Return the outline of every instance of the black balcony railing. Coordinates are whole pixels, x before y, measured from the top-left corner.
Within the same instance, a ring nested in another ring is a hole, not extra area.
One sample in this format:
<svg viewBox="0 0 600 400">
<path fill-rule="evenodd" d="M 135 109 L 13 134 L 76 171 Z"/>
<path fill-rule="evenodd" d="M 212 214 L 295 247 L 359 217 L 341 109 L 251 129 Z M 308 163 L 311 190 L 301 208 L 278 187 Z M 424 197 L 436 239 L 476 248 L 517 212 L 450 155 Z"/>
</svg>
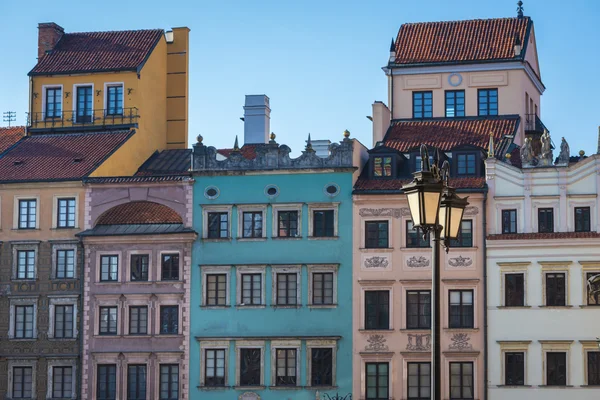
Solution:
<svg viewBox="0 0 600 400">
<path fill-rule="evenodd" d="M 547 131 L 547 128 L 536 114 L 526 114 L 525 117 L 525 131 L 538 133 L 543 134 L 546 129 Z"/>
<path fill-rule="evenodd" d="M 79 110 L 73 110 L 51 113 L 43 112 L 28 113 L 28 127 L 31 129 L 52 129 L 98 127 L 98 128 L 114 126 L 132 126 L 137 124 L 139 118 L 138 109 L 134 107 L 129 108 L 115 109 Z"/>
</svg>

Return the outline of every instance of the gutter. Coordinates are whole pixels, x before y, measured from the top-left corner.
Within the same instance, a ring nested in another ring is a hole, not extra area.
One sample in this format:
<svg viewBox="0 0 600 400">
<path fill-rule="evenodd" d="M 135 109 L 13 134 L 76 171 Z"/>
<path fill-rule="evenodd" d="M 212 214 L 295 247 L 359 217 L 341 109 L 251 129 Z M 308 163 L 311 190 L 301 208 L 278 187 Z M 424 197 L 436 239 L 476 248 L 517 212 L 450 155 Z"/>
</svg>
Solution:
<svg viewBox="0 0 600 400">
<path fill-rule="evenodd" d="M 487 287 L 487 246 L 486 242 L 487 220 L 487 189 L 484 193 L 483 206 L 483 227 L 482 231 L 483 247 L 483 297 L 484 317 L 483 315 L 484 333 L 484 394 L 483 399 L 488 400 L 488 373 L 489 375 L 488 366 L 488 332 Z"/>
<path fill-rule="evenodd" d="M 379 195 L 400 194 L 404 193 L 401 189 L 395 190 L 370 190 L 356 189 L 352 191 L 352 195 Z M 487 188 L 459 188 L 455 190 L 458 193 L 482 193 L 487 194 Z"/>
</svg>

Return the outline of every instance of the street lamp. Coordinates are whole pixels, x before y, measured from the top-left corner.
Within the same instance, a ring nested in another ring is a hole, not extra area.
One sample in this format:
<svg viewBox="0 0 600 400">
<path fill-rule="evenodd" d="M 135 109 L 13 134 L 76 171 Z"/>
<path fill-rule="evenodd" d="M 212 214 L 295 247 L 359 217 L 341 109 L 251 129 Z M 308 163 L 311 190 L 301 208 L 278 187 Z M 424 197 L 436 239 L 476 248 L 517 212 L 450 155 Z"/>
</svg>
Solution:
<svg viewBox="0 0 600 400">
<path fill-rule="evenodd" d="M 444 246 L 448 252 L 449 241 L 458 237 L 463 214 L 468 203 L 467 198 L 459 198 L 456 194 L 454 189 L 448 186 L 449 168 L 449 163 L 445 160 L 440 171 L 436 165 L 430 166 L 428 153 L 425 145 L 421 145 L 421 171 L 413 173 L 414 180 L 401 188 L 407 196 L 410 211 L 414 227 L 422 230 L 424 236 L 432 232 L 433 242 L 432 259 L 433 257 L 431 302 L 433 306 L 431 315 L 432 321 L 432 353 L 431 400 L 441 400 L 441 290 L 440 267 L 440 241 L 444 239 Z"/>
</svg>

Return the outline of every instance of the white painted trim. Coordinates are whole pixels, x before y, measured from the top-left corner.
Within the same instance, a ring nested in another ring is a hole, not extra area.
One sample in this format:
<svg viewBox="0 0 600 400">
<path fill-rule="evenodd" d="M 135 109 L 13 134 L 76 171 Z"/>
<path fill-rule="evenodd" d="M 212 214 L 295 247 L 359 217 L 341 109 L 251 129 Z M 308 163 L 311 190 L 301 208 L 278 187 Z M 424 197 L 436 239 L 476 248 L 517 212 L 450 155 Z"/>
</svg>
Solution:
<svg viewBox="0 0 600 400">
<path fill-rule="evenodd" d="M 73 84 L 72 99 L 72 119 L 71 124 L 78 124 L 77 119 L 77 105 L 78 101 L 77 96 L 77 88 L 79 87 L 92 86 L 92 107 L 91 111 L 92 113 L 91 117 L 92 121 L 87 124 L 94 124 L 95 112 L 94 114 L 95 106 L 94 108 L 95 102 L 95 96 L 96 98 L 94 87 L 94 83 L 79 83 Z"/>
<path fill-rule="evenodd" d="M 231 266 L 201 266 L 201 277 L 202 281 L 201 296 L 201 305 L 205 307 L 212 308 L 220 308 L 225 307 L 222 305 L 208 305 L 206 301 L 207 289 L 207 275 L 216 274 L 226 274 L 226 302 L 224 306 L 230 306 L 231 300 L 230 290 L 231 280 Z"/>
<path fill-rule="evenodd" d="M 208 214 L 212 212 L 226 212 L 228 215 L 228 237 L 222 239 L 229 239 L 233 237 L 232 228 L 232 212 L 233 206 L 229 205 L 216 206 L 205 205 L 201 206 L 202 210 L 202 239 L 208 239 Z"/>
<path fill-rule="evenodd" d="M 53 399 L 53 382 L 54 384 L 53 375 L 53 371 L 54 367 L 71 367 L 71 378 L 72 382 L 71 387 L 71 393 L 72 391 L 71 399 L 78 399 L 78 394 L 76 388 L 77 378 L 78 374 L 77 367 L 77 359 L 50 359 L 47 364 L 47 388 L 46 399 Z"/>
<path fill-rule="evenodd" d="M 31 399 L 33 400 L 37 399 L 37 376 L 37 360 L 33 359 L 22 359 L 18 360 L 14 359 L 8 359 L 8 379 L 7 394 L 7 398 L 13 398 L 13 375 L 14 373 L 13 368 L 18 367 L 31 367 L 32 371 L 32 378 L 31 389 L 32 395 Z"/>
<path fill-rule="evenodd" d="M 64 107 L 64 94 L 63 85 L 61 84 L 53 84 L 51 85 L 42 85 L 42 107 L 41 111 L 42 119 L 43 122 L 46 118 L 46 111 L 47 93 L 47 89 L 60 88 L 61 90 L 61 98 L 60 96 L 61 104 L 61 112 L 58 118 L 62 118 L 63 117 Z"/>
<path fill-rule="evenodd" d="M 38 276 L 39 247 L 38 243 L 34 243 L 30 244 L 14 244 L 12 247 L 12 266 L 13 264 L 12 273 L 12 280 L 23 281 L 35 281 Z M 18 279 L 18 269 L 19 265 L 18 260 L 18 251 L 34 251 L 34 278 L 26 278 Z"/>
<path fill-rule="evenodd" d="M 290 237 L 283 236 L 283 238 L 302 238 L 302 210 L 303 206 L 301 202 L 297 204 L 271 204 L 272 222 L 272 237 L 274 238 L 279 237 L 278 216 L 279 211 L 297 211 L 298 215 L 297 222 L 297 236 L 288 236 Z"/>
<path fill-rule="evenodd" d="M 53 196 L 52 211 L 52 224 L 51 222 L 52 229 L 79 229 L 79 196 L 77 192 L 72 194 L 67 194 L 55 195 Z M 58 228 L 58 199 L 71 199 L 73 198 L 75 199 L 75 214 L 74 227 L 70 228 L 71 227 L 64 227 Z"/>
<path fill-rule="evenodd" d="M 202 387 L 206 386 L 206 378 L 205 374 L 206 370 L 205 366 L 206 364 L 206 350 L 224 350 L 225 354 L 224 361 L 224 378 L 225 386 L 228 386 L 229 382 L 229 372 L 228 374 L 230 352 L 229 341 L 225 340 L 223 341 L 200 341 L 199 345 L 200 349 L 200 375 L 199 380 Z"/>
<path fill-rule="evenodd" d="M 313 224 L 314 222 L 313 215 L 314 211 L 321 211 L 334 210 L 334 238 L 339 236 L 338 231 L 338 226 L 339 202 L 334 202 L 330 203 L 308 203 L 308 237 L 314 237 L 314 228 Z"/>
<path fill-rule="evenodd" d="M 266 229 L 267 205 L 265 204 L 258 204 L 254 205 L 243 205 L 237 206 L 237 238 L 244 240 L 263 240 L 269 236 Z M 262 213 L 262 237 L 249 237 L 247 238 L 243 237 L 243 212 L 251 212 L 253 211 Z"/>
<path fill-rule="evenodd" d="M 78 295 L 71 295 L 69 296 L 60 296 L 62 297 L 49 298 L 49 323 L 48 330 L 47 334 L 49 339 L 54 339 L 55 322 L 55 307 L 58 305 L 69 305 L 73 306 L 73 311 L 72 326 L 73 336 L 70 338 L 59 338 L 56 340 L 76 340 L 78 337 L 78 326 L 77 322 L 78 310 Z"/>
<path fill-rule="evenodd" d="M 37 324 L 38 306 L 38 296 L 33 297 L 29 297 L 15 298 L 10 299 L 9 327 L 8 338 L 13 340 L 28 341 L 34 341 L 38 340 Z M 16 330 L 15 322 L 16 310 L 16 306 L 33 306 L 33 330 L 31 338 L 16 338 L 15 332 Z"/>
<path fill-rule="evenodd" d="M 307 302 L 308 306 L 312 306 L 321 308 L 330 307 L 337 307 L 338 303 L 338 292 L 337 288 L 338 284 L 338 271 L 339 265 L 318 264 L 314 265 L 307 265 L 308 273 L 308 297 Z M 316 305 L 312 303 L 313 299 L 313 273 L 333 273 L 333 295 L 332 304 L 320 304 Z"/>
</svg>

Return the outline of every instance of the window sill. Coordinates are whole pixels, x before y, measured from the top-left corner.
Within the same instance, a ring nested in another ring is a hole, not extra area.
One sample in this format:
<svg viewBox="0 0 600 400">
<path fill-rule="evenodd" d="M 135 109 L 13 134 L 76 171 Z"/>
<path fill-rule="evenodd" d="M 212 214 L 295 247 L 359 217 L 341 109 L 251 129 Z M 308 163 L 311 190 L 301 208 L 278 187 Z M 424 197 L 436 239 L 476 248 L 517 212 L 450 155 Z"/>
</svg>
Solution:
<svg viewBox="0 0 600 400">
<path fill-rule="evenodd" d="M 302 386 L 295 386 L 289 385 L 291 386 L 269 386 L 269 389 L 272 390 L 302 390 L 305 388 Z"/>
<path fill-rule="evenodd" d="M 388 247 L 384 248 L 359 248 L 360 251 L 365 252 L 393 252 L 394 250 L 395 249 L 391 247 Z"/>
<path fill-rule="evenodd" d="M 339 389 L 339 387 L 337 386 L 304 386 L 304 388 L 310 390 L 329 391 Z"/>
<path fill-rule="evenodd" d="M 450 328 L 446 327 L 442 329 L 445 332 L 479 332 L 479 328 Z"/>
<path fill-rule="evenodd" d="M 246 238 L 241 237 L 237 238 L 237 241 L 244 242 L 259 242 L 266 241 L 267 239 L 266 237 L 254 238 Z"/>
<path fill-rule="evenodd" d="M 42 229 L 36 228 L 12 228 L 12 231 L 16 231 L 17 232 L 19 231 L 24 232 L 39 231 Z"/>
<path fill-rule="evenodd" d="M 204 242 L 212 243 L 227 242 L 231 242 L 233 238 L 229 237 L 227 238 L 202 238 L 201 240 Z"/>
<path fill-rule="evenodd" d="M 556 306 L 540 305 L 539 308 L 554 309 L 564 309 L 573 308 L 573 306 L 571 305 Z"/>
<path fill-rule="evenodd" d="M 270 238 L 273 240 L 302 240 L 303 238 L 302 236 L 290 237 L 289 237 L 281 236 L 283 237 L 277 236 Z M 272 385 L 271 387 L 273 387 Z"/>
<path fill-rule="evenodd" d="M 206 391 L 211 391 L 228 390 L 234 388 L 231 386 L 210 386 L 200 385 L 196 387 L 198 388 L 198 389 Z"/>
<path fill-rule="evenodd" d="M 156 335 L 152 335 L 160 339 L 167 338 L 178 338 L 184 336 L 181 334 L 176 333 L 172 333 L 164 334 L 160 333 Z"/>
<path fill-rule="evenodd" d="M 532 306 L 526 305 L 522 306 L 497 306 L 498 309 L 528 309 L 532 308 Z"/>
<path fill-rule="evenodd" d="M 310 236 L 309 235 L 308 240 L 338 240 L 339 238 L 339 236 Z"/>
<path fill-rule="evenodd" d="M 62 342 L 76 341 L 78 338 L 74 337 L 75 338 L 58 338 L 48 337 L 48 339 L 49 341 Z"/>
<path fill-rule="evenodd" d="M 200 308 L 209 309 L 222 309 L 229 308 L 232 306 L 230 305 L 206 305 L 202 304 L 204 305 L 200 305 Z"/>
<path fill-rule="evenodd" d="M 431 333 L 431 329 L 429 328 L 404 328 L 399 330 L 399 331 L 405 333 L 422 333 L 426 334 Z"/>
<path fill-rule="evenodd" d="M 258 386 L 234 386 L 233 388 L 236 390 L 246 390 L 250 391 L 255 390 L 265 390 L 266 388 L 266 386 L 262 385 Z"/>
<path fill-rule="evenodd" d="M 573 385 L 539 385 L 536 387 L 543 389 L 560 389 L 571 388 L 576 387 Z"/>
<path fill-rule="evenodd" d="M 534 386 L 530 385 L 496 385 L 496 387 L 501 388 L 517 389 L 522 388 L 531 388 Z"/>
<path fill-rule="evenodd" d="M 16 282 L 36 282 L 37 280 L 37 278 L 23 279 L 14 278 L 10 280 Z"/>
<path fill-rule="evenodd" d="M 580 385 L 580 387 L 585 388 L 597 389 L 600 388 L 600 385 Z"/>
<path fill-rule="evenodd" d="M 337 308 L 338 305 L 336 304 L 325 304 L 323 305 L 309 304 L 308 307 L 314 309 L 328 309 Z"/>
<path fill-rule="evenodd" d="M 53 227 L 49 230 L 54 231 L 65 231 L 74 230 L 78 230 L 81 228 L 77 227 Z"/>
<path fill-rule="evenodd" d="M 405 251 L 427 251 L 431 252 L 431 246 L 429 247 L 401 247 L 400 250 Z"/>
<path fill-rule="evenodd" d="M 98 281 L 93 283 L 101 285 L 119 285 L 123 283 L 119 281 Z"/>
<path fill-rule="evenodd" d="M 238 304 L 234 307 L 242 309 L 263 309 L 267 306 L 263 304 L 261 305 L 252 305 Z"/>
<path fill-rule="evenodd" d="M 277 309 L 277 308 L 286 309 L 298 309 L 302 307 L 302 305 L 271 305 L 270 307 Z"/>
<path fill-rule="evenodd" d="M 361 333 L 368 334 L 389 333 L 395 332 L 394 331 L 394 329 L 359 329 L 360 334 Z"/>
<path fill-rule="evenodd" d="M 9 338 L 10 341 L 21 342 L 37 341 L 38 340 L 37 337 L 27 338 L 16 338 L 12 337 L 14 338 Z"/>
<path fill-rule="evenodd" d="M 600 309 L 600 305 L 579 305 L 579 308 L 583 308 L 596 309 Z"/>
</svg>

